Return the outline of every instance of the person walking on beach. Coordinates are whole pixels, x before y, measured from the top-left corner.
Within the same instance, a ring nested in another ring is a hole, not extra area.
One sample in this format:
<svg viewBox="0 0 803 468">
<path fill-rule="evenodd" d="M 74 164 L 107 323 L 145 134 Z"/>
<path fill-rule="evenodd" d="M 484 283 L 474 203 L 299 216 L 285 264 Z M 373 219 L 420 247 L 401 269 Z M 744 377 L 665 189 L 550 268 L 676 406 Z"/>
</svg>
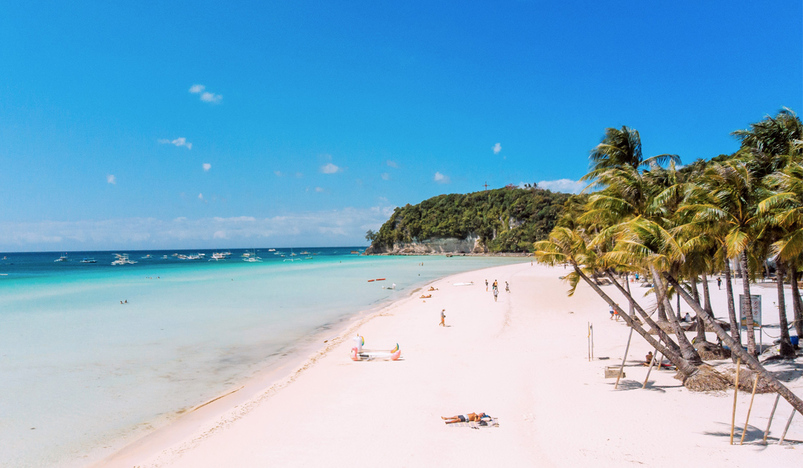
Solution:
<svg viewBox="0 0 803 468">
<path fill-rule="evenodd" d="M 487 292 L 488 290 L 488 286 L 489 284 L 487 279 L 485 279 L 486 291 Z"/>
<path fill-rule="evenodd" d="M 445 327 L 445 319 L 446 315 L 445 314 L 445 309 L 442 309 L 441 314 L 441 320 L 439 324 L 441 326 Z"/>
<path fill-rule="evenodd" d="M 506 291 L 507 292 L 509 293 L 510 292 L 509 285 L 507 281 L 505 281 Z"/>
<path fill-rule="evenodd" d="M 717 277 L 717 281 L 718 289 L 722 289 L 721 288 L 722 281 L 720 277 Z"/>
<path fill-rule="evenodd" d="M 495 302 L 497 301 L 498 295 L 498 289 L 496 288 L 493 289 L 493 294 Z"/>
<path fill-rule="evenodd" d="M 493 289 L 496 290 L 498 289 L 498 281 L 496 280 L 494 280 L 493 285 Z"/>
</svg>

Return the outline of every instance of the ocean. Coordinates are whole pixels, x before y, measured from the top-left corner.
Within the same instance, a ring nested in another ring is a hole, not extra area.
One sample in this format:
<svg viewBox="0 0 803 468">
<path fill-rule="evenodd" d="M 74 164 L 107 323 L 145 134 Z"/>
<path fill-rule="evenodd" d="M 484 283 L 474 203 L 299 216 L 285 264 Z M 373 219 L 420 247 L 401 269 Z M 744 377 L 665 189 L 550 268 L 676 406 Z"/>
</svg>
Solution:
<svg viewBox="0 0 803 468">
<path fill-rule="evenodd" d="M 0 441 L 1 466 L 84 466 L 91 458 L 174 418 L 183 411 L 215 397 L 309 345 L 329 329 L 334 336 L 346 320 L 407 295 L 432 280 L 455 273 L 523 261 L 519 258 L 440 256 L 412 257 L 364 256 L 353 253 L 364 248 L 232 249 L 226 259 L 213 260 L 214 251 L 172 251 L 32 253 L 0 253 Z M 111 265 L 122 258 L 134 263 Z"/>
</svg>

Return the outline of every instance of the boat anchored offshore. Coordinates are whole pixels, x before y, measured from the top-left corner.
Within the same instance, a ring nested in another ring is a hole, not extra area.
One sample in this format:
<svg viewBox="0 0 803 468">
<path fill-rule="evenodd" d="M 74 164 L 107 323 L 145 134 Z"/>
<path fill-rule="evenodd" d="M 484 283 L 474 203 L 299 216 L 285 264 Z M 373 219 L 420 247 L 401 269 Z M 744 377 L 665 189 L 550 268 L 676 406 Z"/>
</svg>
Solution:
<svg viewBox="0 0 803 468">
<path fill-rule="evenodd" d="M 111 265 L 118 265 L 135 264 L 138 262 L 130 260 L 128 254 L 115 254 L 113 255 L 117 258 L 115 260 L 111 262 Z"/>
<path fill-rule="evenodd" d="M 65 254 L 59 257 L 58 259 L 54 260 L 54 262 L 64 262 L 68 261 L 68 258 L 66 252 Z"/>
</svg>

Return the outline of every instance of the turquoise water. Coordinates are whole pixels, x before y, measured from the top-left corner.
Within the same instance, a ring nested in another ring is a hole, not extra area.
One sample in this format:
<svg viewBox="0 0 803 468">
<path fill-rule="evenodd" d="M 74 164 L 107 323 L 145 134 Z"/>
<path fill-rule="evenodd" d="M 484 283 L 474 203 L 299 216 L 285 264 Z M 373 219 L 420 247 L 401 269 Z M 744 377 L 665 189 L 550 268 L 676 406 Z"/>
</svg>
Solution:
<svg viewBox="0 0 803 468">
<path fill-rule="evenodd" d="M 210 261 L 211 250 L 198 260 L 182 260 L 172 252 L 131 252 L 128 257 L 137 264 L 112 266 L 113 252 L 67 253 L 67 261 L 53 262 L 64 253 L 0 254 L 0 396 L 0 456 L 3 466 L 82 466 L 86 456 L 149 425 L 214 397 L 310 341 L 311 337 L 359 313 L 406 295 L 427 282 L 446 275 L 513 262 L 521 259 L 470 257 L 368 257 L 351 254 L 351 248 L 301 249 L 273 251 L 248 251 L 261 257 L 263 262 L 243 262 L 243 250 L 234 251 L 228 260 Z M 80 263 L 84 257 L 94 258 L 98 263 Z M 366 282 L 373 278 L 387 278 L 382 282 Z M 200 252 L 177 252 L 186 257 Z M 396 283 L 396 290 L 382 288 Z"/>
</svg>

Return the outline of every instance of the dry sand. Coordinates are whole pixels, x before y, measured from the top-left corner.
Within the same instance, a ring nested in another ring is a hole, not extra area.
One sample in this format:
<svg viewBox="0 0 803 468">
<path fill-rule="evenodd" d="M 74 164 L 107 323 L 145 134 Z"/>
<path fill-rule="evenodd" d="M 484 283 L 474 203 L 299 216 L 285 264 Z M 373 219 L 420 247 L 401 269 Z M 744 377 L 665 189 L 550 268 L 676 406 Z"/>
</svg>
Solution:
<svg viewBox="0 0 803 468">
<path fill-rule="evenodd" d="M 782 399 L 773 423 L 769 447 L 759 444 L 775 395 L 756 395 L 745 446 L 729 446 L 729 437 L 733 391 L 708 394 L 687 391 L 670 371 L 653 371 L 646 389 L 640 388 L 648 369 L 640 364 L 650 346 L 634 333 L 624 377 L 616 391 L 613 379 L 604 379 L 603 367 L 621 363 L 629 330 L 624 323 L 610 320 L 607 305 L 583 284 L 572 298 L 566 296 L 567 285 L 557 278 L 568 271 L 523 263 L 455 275 L 432 283 L 431 299 L 418 299 L 424 289 L 352 325 L 340 339 L 330 342 L 297 369 L 246 399 L 225 397 L 131 446 L 99 465 L 115 467 L 169 467 L 358 466 L 407 467 L 432 466 L 728 466 L 790 466 L 800 463 L 803 446 L 803 416 L 797 415 L 787 435 L 789 445 L 776 445 L 792 408 Z M 366 348 L 391 348 L 399 342 L 403 360 L 355 362 L 348 357 L 355 333 L 365 336 Z M 439 417 L 483 411 L 499 419 L 499 427 L 447 427 Z M 740 391 L 737 412 L 737 441 L 743 427 L 750 395 Z M 770 310 L 775 289 L 757 287 L 764 296 L 765 321 L 778 320 Z M 587 358 L 588 323 L 594 325 L 594 361 Z M 712 280 L 715 310 L 724 311 L 724 295 Z M 484 279 L 501 284 L 498 303 L 484 285 Z M 779 365 L 778 370 L 803 370 L 803 357 L 794 364 Z M 803 394 L 803 378 L 788 384 L 799 395 Z M 447 328 L 437 326 L 445 307 Z M 504 292 L 504 281 L 510 282 L 511 293 Z M 453 285 L 473 281 L 471 286 Z"/>
</svg>

